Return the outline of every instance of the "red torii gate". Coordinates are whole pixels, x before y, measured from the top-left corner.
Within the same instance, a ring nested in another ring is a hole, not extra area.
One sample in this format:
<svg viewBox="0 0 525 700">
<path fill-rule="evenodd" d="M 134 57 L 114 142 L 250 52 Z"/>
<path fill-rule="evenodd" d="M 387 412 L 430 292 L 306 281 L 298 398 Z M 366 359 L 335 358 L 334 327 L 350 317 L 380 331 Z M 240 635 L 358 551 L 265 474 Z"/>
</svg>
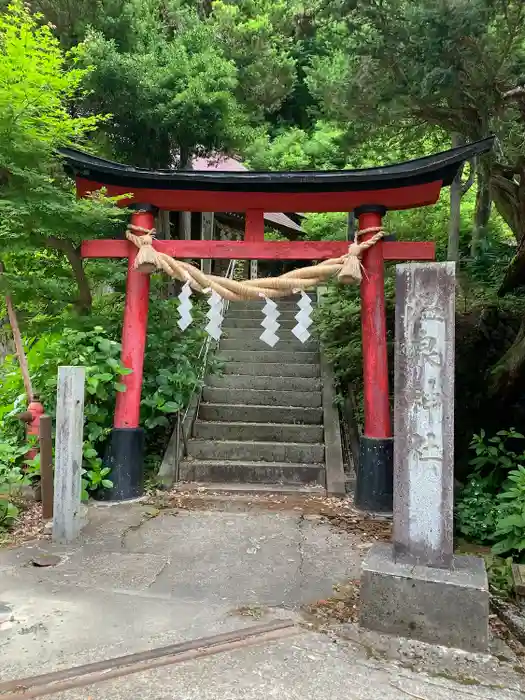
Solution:
<svg viewBox="0 0 525 700">
<path fill-rule="evenodd" d="M 132 223 L 145 229 L 153 228 L 155 210 L 210 212 L 246 212 L 244 241 L 173 240 L 153 242 L 156 249 L 178 258 L 317 260 L 341 256 L 349 250 L 347 242 L 264 242 L 264 211 L 298 211 L 305 212 L 354 211 L 361 229 L 380 227 L 386 210 L 398 210 L 431 205 L 437 201 L 442 187 L 450 185 L 463 163 L 491 149 L 493 140 L 489 138 L 470 145 L 396 165 L 352 171 L 288 172 L 152 171 L 126 166 L 70 149 L 62 151 L 67 170 L 75 177 L 79 197 L 104 187 L 110 196 L 133 194 L 123 203 L 136 209 L 132 216 Z M 390 510 L 392 503 L 392 438 L 389 399 L 384 290 L 384 261 L 434 260 L 433 242 L 408 242 L 384 240 L 369 249 L 363 256 L 364 275 L 361 285 L 365 423 L 356 485 L 356 505 L 371 510 Z M 114 425 L 107 457 L 115 484 L 109 497 L 115 500 L 133 498 L 141 493 L 127 487 L 128 475 L 142 471 L 143 453 L 143 433 L 139 424 L 144 352 L 146 339 L 150 278 L 132 268 L 138 249 L 126 240 L 90 240 L 82 243 L 82 257 L 87 258 L 128 258 L 128 269 L 122 341 L 122 362 L 133 371 L 123 379 L 127 391 L 117 395 Z"/>
</svg>

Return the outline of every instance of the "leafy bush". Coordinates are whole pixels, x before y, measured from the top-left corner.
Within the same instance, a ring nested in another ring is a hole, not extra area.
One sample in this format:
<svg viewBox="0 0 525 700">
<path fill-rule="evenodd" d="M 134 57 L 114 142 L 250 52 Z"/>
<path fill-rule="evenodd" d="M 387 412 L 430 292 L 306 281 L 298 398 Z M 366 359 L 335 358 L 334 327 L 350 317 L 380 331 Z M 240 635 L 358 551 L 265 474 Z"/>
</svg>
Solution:
<svg viewBox="0 0 525 700">
<path fill-rule="evenodd" d="M 83 476 L 84 498 L 101 488 L 110 488 L 109 470 L 102 463 L 103 450 L 112 426 L 116 394 L 125 389 L 121 378 L 129 372 L 120 362 L 121 346 L 119 342 L 122 320 L 121 294 L 106 294 L 99 302 L 93 318 L 76 319 L 76 327 L 65 327 L 60 335 L 45 335 L 32 345 L 28 353 L 28 360 L 34 388 L 49 415 L 55 415 L 56 406 L 57 370 L 59 365 L 81 365 L 86 367 L 86 380 Z M 200 373 L 200 354 L 206 335 L 203 330 L 201 305 L 197 299 L 193 310 L 196 322 L 182 333 L 176 324 L 178 300 L 174 299 L 158 299 L 151 302 L 145 358 L 141 412 L 141 424 L 146 427 L 148 464 L 156 464 L 165 447 L 172 427 L 174 415 L 185 408 L 194 389 L 202 384 Z M 22 425 L 12 417 L 24 407 L 25 399 L 19 369 L 15 358 L 10 358 L 0 368 L 0 420 L 5 419 L 5 431 L 18 445 L 24 442 Z M 30 466 L 31 474 L 39 474 L 38 458 Z M 215 366 L 212 358 L 209 371 Z M 67 320 L 73 326 L 74 318 Z"/>
<path fill-rule="evenodd" d="M 493 542 L 497 516 L 497 505 L 493 492 L 489 489 L 486 481 L 475 474 L 462 491 L 456 507 L 456 525 L 458 533 L 471 541 L 481 544 L 489 544 Z"/>
<path fill-rule="evenodd" d="M 518 445 L 525 437 L 512 428 L 507 431 L 499 431 L 495 436 L 488 438 L 483 430 L 471 440 L 471 449 L 477 454 L 471 461 L 474 472 L 460 495 L 456 508 L 456 521 L 458 532 L 470 540 L 481 543 L 491 543 L 493 554 L 510 556 L 520 559 L 525 548 L 525 452 L 512 449 L 509 444 Z"/>
<path fill-rule="evenodd" d="M 141 424 L 146 427 L 146 447 L 150 465 L 160 460 L 169 439 L 173 426 L 175 414 L 185 409 L 194 391 L 202 386 L 203 381 L 200 375 L 202 360 L 201 354 L 207 335 L 204 330 L 204 316 L 203 297 L 192 298 L 194 323 L 183 332 L 176 323 L 178 303 L 177 299 L 151 300 L 145 358 L 141 410 Z M 208 362 L 207 373 L 217 370 L 218 361 L 211 357 Z"/>
<path fill-rule="evenodd" d="M 511 596 L 514 588 L 514 581 L 512 571 L 512 557 L 503 558 L 492 555 L 484 555 L 490 590 L 499 597 L 507 598 Z"/>
<path fill-rule="evenodd" d="M 57 379 L 57 368 L 61 365 L 85 366 L 86 370 L 86 391 L 84 411 L 83 482 L 83 496 L 86 500 L 89 493 L 94 492 L 101 488 L 112 488 L 112 482 L 108 479 L 109 469 L 103 467 L 100 455 L 105 441 L 109 433 L 115 401 L 116 392 L 126 390 L 121 378 L 130 372 L 120 362 L 121 345 L 107 336 L 107 332 L 99 325 L 92 330 L 84 331 L 69 328 L 65 328 L 61 336 L 45 337 L 34 346 L 30 354 L 31 364 L 35 369 L 31 372 L 34 391 L 38 394 L 47 412 L 54 416 L 56 411 Z"/>
<path fill-rule="evenodd" d="M 333 366 L 336 375 L 342 386 L 356 380 L 362 384 L 361 316 L 361 308 L 358 288 L 353 286 L 330 283 L 327 289 L 314 313 L 315 331 L 321 342 L 328 359 Z"/>
<path fill-rule="evenodd" d="M 508 430 L 501 430 L 493 437 L 487 438 L 484 430 L 473 436 L 470 447 L 476 454 L 476 457 L 470 460 L 470 464 L 474 467 L 474 474 L 483 479 L 488 489 L 495 493 L 507 478 L 510 470 L 525 462 L 525 451 L 516 452 L 509 447 L 509 442 L 516 444 L 525 439 L 522 434 L 517 432 L 513 427 Z"/>
<path fill-rule="evenodd" d="M 20 445 L 15 441 L 11 441 L 2 436 L 0 443 L 0 531 L 9 528 L 13 523 L 18 515 L 19 510 L 13 501 L 13 497 L 18 489 L 24 484 L 25 478 L 21 468 L 27 449 L 27 445 Z"/>
<path fill-rule="evenodd" d="M 510 471 L 504 490 L 497 497 L 499 509 L 494 536 L 496 542 L 492 549 L 495 554 L 515 554 L 519 557 L 525 549 L 525 467 L 520 465 L 517 469 Z"/>
</svg>

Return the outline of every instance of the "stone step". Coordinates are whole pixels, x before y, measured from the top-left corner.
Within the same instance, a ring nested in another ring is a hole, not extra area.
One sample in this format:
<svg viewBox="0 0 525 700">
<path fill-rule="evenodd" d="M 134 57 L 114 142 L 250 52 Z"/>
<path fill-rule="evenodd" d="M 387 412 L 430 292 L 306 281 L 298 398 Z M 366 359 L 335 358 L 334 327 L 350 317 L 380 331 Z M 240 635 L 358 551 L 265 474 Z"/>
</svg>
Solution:
<svg viewBox="0 0 525 700">
<path fill-rule="evenodd" d="M 297 496 L 299 500 L 303 497 L 316 496 L 322 497 L 326 495 L 326 489 L 318 483 L 312 486 L 288 484 L 238 483 L 204 483 L 200 482 L 188 483 L 186 482 L 174 487 L 174 491 L 187 491 L 198 490 L 200 493 L 207 492 L 211 495 L 233 494 L 239 498 L 255 494 L 264 494 L 269 496 L 274 494 L 285 495 L 292 497 Z"/>
<path fill-rule="evenodd" d="M 305 443 L 323 443 L 324 427 L 320 425 L 301 425 L 281 423 L 277 424 L 267 423 L 225 422 L 205 421 L 197 420 L 194 425 L 193 437 L 209 440 L 245 440 Z"/>
<path fill-rule="evenodd" d="M 320 379 L 308 377 L 262 376 L 226 374 L 227 375 L 212 375 L 206 379 L 205 385 L 210 388 L 249 389 L 264 390 L 287 391 L 321 391 L 321 383 Z"/>
<path fill-rule="evenodd" d="M 312 443 L 302 443 L 226 440 L 206 440 L 195 438 L 188 440 L 188 456 L 194 459 L 207 460 L 220 460 L 237 461 L 242 460 L 266 462 L 273 462 L 315 464 L 324 462 L 324 445 Z"/>
<path fill-rule="evenodd" d="M 261 311 L 265 305 L 265 301 L 247 301 L 243 302 L 237 302 L 230 304 L 228 311 L 241 310 L 247 309 L 252 310 Z M 280 312 L 289 311 L 287 312 L 293 311 L 296 313 L 300 310 L 297 301 L 281 301 L 276 299 L 277 307 Z M 315 302 L 311 305 L 315 308 Z"/>
<path fill-rule="evenodd" d="M 227 362 L 222 366 L 222 371 L 225 375 L 238 374 L 257 376 L 298 377 L 320 377 L 320 369 L 319 364 L 301 364 L 297 363 L 291 364 L 283 364 L 276 362 L 272 363 L 238 362 Z"/>
<path fill-rule="evenodd" d="M 273 462 L 252 462 L 248 460 L 188 460 L 183 461 L 180 466 L 180 480 L 185 481 L 212 482 L 226 483 L 230 482 L 245 483 L 284 484 L 319 484 L 325 487 L 325 472 L 323 464 L 300 464 Z"/>
<path fill-rule="evenodd" d="M 322 406 L 322 397 L 320 391 L 303 392 L 299 391 L 280 391 L 211 388 L 205 387 L 203 391 L 203 398 L 204 402 L 234 405 L 241 404 L 286 407 L 303 407 L 318 408 Z"/>
<path fill-rule="evenodd" d="M 268 347 L 260 338 L 265 329 L 261 326 L 254 328 L 223 328 L 223 335 L 221 339 L 221 348 L 225 340 L 241 340 L 258 343 Z M 303 344 L 292 332 L 293 326 L 278 329 L 277 334 L 280 340 L 274 348 L 278 348 L 284 343 L 291 343 L 295 346 L 308 348 L 312 347 L 318 347 L 318 341 L 313 335 Z"/>
<path fill-rule="evenodd" d="M 238 308 L 231 306 L 226 313 L 225 320 L 234 319 L 258 319 L 259 324 L 264 318 L 261 308 L 254 309 Z M 287 311 L 280 310 L 279 321 L 284 320 L 296 322 L 294 317 L 298 313 L 299 309 L 297 306 L 295 310 L 285 310 Z"/>
<path fill-rule="evenodd" d="M 226 316 L 223 323 L 223 329 L 229 333 L 232 328 L 259 329 L 261 333 L 265 329 L 261 326 L 261 322 L 264 320 L 262 316 L 257 317 L 235 318 Z M 281 327 L 289 329 L 293 328 L 297 324 L 297 320 L 292 317 L 284 319 L 280 316 L 278 320 Z"/>
<path fill-rule="evenodd" d="M 274 423 L 320 425 L 322 424 L 323 413 L 321 408 L 250 405 L 243 404 L 233 405 L 222 403 L 201 403 L 199 409 L 199 419 L 205 421 L 263 423 L 274 424 Z"/>
<path fill-rule="evenodd" d="M 217 358 L 224 361 L 251 363 L 279 363 L 286 364 L 290 363 L 309 364 L 314 364 L 319 362 L 319 357 L 318 352 L 310 351 L 306 352 L 304 351 L 288 352 L 276 350 L 257 350 L 253 351 L 225 349 L 222 348 Z"/>
<path fill-rule="evenodd" d="M 257 337 L 251 338 L 244 338 L 240 337 L 231 339 L 227 338 L 221 339 L 220 344 L 220 352 L 232 350 L 245 351 L 251 350 L 261 352 L 270 347 Z M 274 352 L 289 353 L 293 353 L 297 351 L 301 352 L 313 351 L 317 349 L 318 345 L 316 341 L 310 340 L 303 344 L 298 340 L 287 340 L 280 339 L 273 349 Z"/>
</svg>

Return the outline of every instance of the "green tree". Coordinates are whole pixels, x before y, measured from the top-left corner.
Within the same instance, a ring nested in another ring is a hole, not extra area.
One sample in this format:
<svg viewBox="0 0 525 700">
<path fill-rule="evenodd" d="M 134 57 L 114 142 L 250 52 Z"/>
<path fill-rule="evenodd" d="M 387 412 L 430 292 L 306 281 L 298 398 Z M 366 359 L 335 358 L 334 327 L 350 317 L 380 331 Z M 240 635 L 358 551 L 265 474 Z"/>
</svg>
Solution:
<svg viewBox="0 0 525 700">
<path fill-rule="evenodd" d="M 89 29 L 94 28 L 102 30 L 110 38 L 127 40 L 127 33 L 126 29 L 129 23 L 129 0 L 32 0 L 31 7 L 37 13 L 41 13 L 59 39 L 64 49 L 69 50 L 83 41 Z"/>
<path fill-rule="evenodd" d="M 85 44 L 84 60 L 91 69 L 85 83 L 89 93 L 84 99 L 82 107 L 92 113 L 110 112 L 112 116 L 104 127 L 111 145 L 119 157 L 145 167 L 170 167 L 177 163 L 186 166 L 191 153 L 197 150 L 228 150 L 243 142 L 248 136 L 247 119 L 234 94 L 238 84 L 236 68 L 217 45 L 212 28 L 201 20 L 195 11 L 183 7 L 163 6 L 160 0 L 133 0 L 132 6 L 129 47 L 122 49 L 116 40 L 107 39 L 101 31 L 89 32 Z"/>
<path fill-rule="evenodd" d="M 41 26 L 21 2 L 15 1 L 0 18 L 0 251 L 8 273 L 1 278 L 4 285 L 13 285 L 15 293 L 24 289 L 26 294 L 38 298 L 39 292 L 62 299 L 62 304 L 74 303 L 83 311 L 91 306 L 91 293 L 78 250 L 81 239 L 103 231 L 119 215 L 115 207 L 102 197 L 77 201 L 71 183 L 64 175 L 56 149 L 82 142 L 84 137 L 95 129 L 101 120 L 98 116 L 72 116 L 69 108 L 86 76 L 86 70 L 67 65 L 74 58 L 64 55 L 49 26 Z M 60 287 L 60 276 L 48 272 L 66 269 L 75 282 L 76 290 L 70 299 Z"/>
<path fill-rule="evenodd" d="M 216 0 L 212 5 L 210 21 L 217 33 L 218 40 L 228 58 L 233 61 L 237 69 L 238 81 L 236 93 L 241 104 L 245 105 L 252 119 L 261 120 L 267 116 L 278 112 L 285 100 L 290 96 L 296 81 L 296 61 L 293 55 L 293 36 L 290 12 L 290 0 Z"/>
<path fill-rule="evenodd" d="M 394 126 L 405 121 L 439 128 L 451 137 L 456 134 L 468 140 L 480 139 L 494 132 L 499 136 L 496 154 L 479 162 L 477 171 L 478 195 L 471 247 L 474 255 L 480 252 L 486 232 L 490 211 L 490 186 L 498 209 L 520 241 L 525 231 L 525 216 L 520 216 L 517 198 L 509 203 L 509 188 L 515 196 L 512 180 L 520 167 L 521 147 L 525 129 L 524 111 L 516 108 L 522 93 L 512 91 L 522 81 L 525 58 L 525 7 L 520 0 L 425 0 L 415 3 L 404 0 L 356 0 L 352 3 L 331 2 L 326 4 L 332 15 L 322 30 L 333 38 L 331 53 L 313 59 L 308 77 L 308 85 L 329 117 L 341 120 L 365 120 L 374 125 L 389 124 Z"/>
<path fill-rule="evenodd" d="M 247 149 L 249 164 L 253 169 L 266 170 L 309 170 L 342 168 L 346 165 L 347 157 L 343 142 L 344 132 L 338 125 L 319 121 L 311 132 L 295 127 L 284 129 L 273 138 L 268 134 L 259 137 Z"/>
</svg>

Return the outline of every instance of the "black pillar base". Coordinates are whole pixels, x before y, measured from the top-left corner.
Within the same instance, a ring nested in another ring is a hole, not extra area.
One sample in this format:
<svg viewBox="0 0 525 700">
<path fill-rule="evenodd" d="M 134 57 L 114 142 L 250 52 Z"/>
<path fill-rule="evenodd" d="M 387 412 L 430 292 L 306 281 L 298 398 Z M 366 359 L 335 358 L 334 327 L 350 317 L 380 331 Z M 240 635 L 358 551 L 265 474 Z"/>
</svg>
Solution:
<svg viewBox="0 0 525 700">
<path fill-rule="evenodd" d="M 113 489 L 100 489 L 96 496 L 97 500 L 104 501 L 119 501 L 135 499 L 143 495 L 144 491 L 144 431 L 140 428 L 131 429 L 121 428 L 114 428 L 111 433 L 105 453 L 103 463 L 105 467 L 109 467 L 111 471 L 107 478 L 113 482 Z"/>
<path fill-rule="evenodd" d="M 384 513 L 391 513 L 393 509 L 393 438 L 373 438 L 362 436 L 360 443 L 360 458 L 356 476 L 355 503 L 356 507 L 362 510 Z"/>
</svg>

